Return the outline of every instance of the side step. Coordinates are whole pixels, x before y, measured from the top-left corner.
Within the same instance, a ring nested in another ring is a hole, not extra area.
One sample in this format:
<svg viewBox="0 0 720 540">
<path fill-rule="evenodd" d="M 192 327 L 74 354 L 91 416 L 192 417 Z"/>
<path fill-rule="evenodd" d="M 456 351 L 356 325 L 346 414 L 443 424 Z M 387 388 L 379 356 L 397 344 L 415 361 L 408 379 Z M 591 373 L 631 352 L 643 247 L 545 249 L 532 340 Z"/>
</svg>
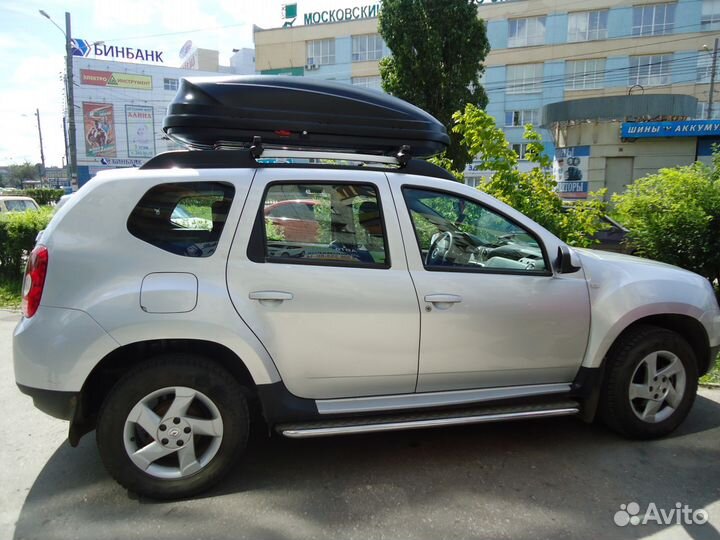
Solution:
<svg viewBox="0 0 720 540">
<path fill-rule="evenodd" d="M 348 418 L 315 422 L 277 425 L 276 430 L 283 435 L 290 438 L 304 438 L 401 430 L 439 427 L 501 421 L 561 416 L 577 414 L 580 408 L 578 402 L 569 400 L 535 405 L 477 408 L 385 416 Z"/>
</svg>

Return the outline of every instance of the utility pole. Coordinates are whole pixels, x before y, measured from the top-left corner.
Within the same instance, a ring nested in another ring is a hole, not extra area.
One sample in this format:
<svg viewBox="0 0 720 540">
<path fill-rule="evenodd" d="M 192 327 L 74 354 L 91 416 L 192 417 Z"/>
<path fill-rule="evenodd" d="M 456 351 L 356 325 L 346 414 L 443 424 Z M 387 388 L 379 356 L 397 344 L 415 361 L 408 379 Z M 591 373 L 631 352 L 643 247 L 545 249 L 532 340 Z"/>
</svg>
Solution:
<svg viewBox="0 0 720 540">
<path fill-rule="evenodd" d="M 65 37 L 66 63 L 66 73 L 65 80 L 67 117 L 66 150 L 68 154 L 67 167 L 67 175 L 68 183 L 72 186 L 77 179 L 76 125 L 75 120 L 73 68 L 71 18 L 69 12 L 65 12 L 65 30 L 62 29 L 52 18 L 48 13 L 41 9 L 38 13 L 50 21 Z"/>
<path fill-rule="evenodd" d="M 712 119 L 712 114 L 714 95 L 714 89 L 715 83 L 717 62 L 718 50 L 720 38 L 715 38 L 713 51 L 712 56 L 712 63 L 710 79 L 709 95 L 708 100 L 707 113 L 706 117 L 708 120 Z"/>
<path fill-rule="evenodd" d="M 46 174 L 46 170 L 44 152 L 43 142 L 42 135 L 39 110 L 40 109 L 36 108 L 36 112 L 35 114 L 37 118 L 38 136 L 39 134 L 40 151 L 42 171 L 41 172 L 41 181 L 43 180 Z"/>
<path fill-rule="evenodd" d="M 70 161 L 69 166 L 69 178 L 71 186 L 76 185 L 77 179 L 77 161 L 76 138 L 76 126 L 75 117 L 74 94 L 73 67 L 71 21 L 70 13 L 65 11 L 65 18 L 66 58 L 67 101 L 68 117 L 68 144 Z"/>
</svg>

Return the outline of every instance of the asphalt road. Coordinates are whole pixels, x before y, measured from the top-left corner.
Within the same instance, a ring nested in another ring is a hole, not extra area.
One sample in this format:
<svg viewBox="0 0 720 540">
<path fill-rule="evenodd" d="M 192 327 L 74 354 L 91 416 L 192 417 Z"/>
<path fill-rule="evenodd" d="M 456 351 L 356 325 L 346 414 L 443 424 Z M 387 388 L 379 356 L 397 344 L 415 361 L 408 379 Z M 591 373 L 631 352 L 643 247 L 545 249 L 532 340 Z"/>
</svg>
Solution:
<svg viewBox="0 0 720 540">
<path fill-rule="evenodd" d="M 720 391 L 703 390 L 688 420 L 672 437 L 652 442 L 625 441 L 599 426 L 588 426 L 572 418 L 529 421 L 458 428 L 312 440 L 290 440 L 254 433 L 247 453 L 232 474 L 215 490 L 192 500 L 162 503 L 138 498 L 119 487 L 104 472 L 92 433 L 75 450 L 65 442 L 67 424 L 43 415 L 15 388 L 11 357 L 11 334 L 18 315 L 0 311 L 0 396 L 4 408 L 0 428 L 6 440 L 0 451 L 0 539 L 141 539 L 166 540 L 203 539 L 406 539 L 482 538 L 527 540 L 577 538 L 720 539 Z M 708 511 L 711 520 L 703 525 L 614 525 L 613 517 L 621 505 L 638 501 L 643 511 L 652 502 L 669 512 L 677 502 Z"/>
</svg>

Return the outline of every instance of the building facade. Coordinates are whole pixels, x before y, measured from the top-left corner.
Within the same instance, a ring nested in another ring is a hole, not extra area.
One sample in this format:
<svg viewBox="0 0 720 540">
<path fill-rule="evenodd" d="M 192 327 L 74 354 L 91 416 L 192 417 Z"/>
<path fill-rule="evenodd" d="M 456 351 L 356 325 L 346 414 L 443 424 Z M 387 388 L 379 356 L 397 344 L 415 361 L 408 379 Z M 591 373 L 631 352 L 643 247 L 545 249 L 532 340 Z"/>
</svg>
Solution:
<svg viewBox="0 0 720 540">
<path fill-rule="evenodd" d="M 659 3 L 655 0 L 587 0 L 571 3 L 560 0 L 480 0 L 477 15 L 486 21 L 491 50 L 485 62 L 486 69 L 482 81 L 489 98 L 488 110 L 517 152 L 523 157 L 527 142 L 523 137 L 524 125 L 530 123 L 540 131 L 549 154 L 563 159 L 566 141 L 556 139 L 558 132 L 543 120 L 543 107 L 553 103 L 596 97 L 657 94 L 679 94 L 698 98 L 695 110 L 680 120 L 707 118 L 713 41 L 720 27 L 720 0 L 679 0 Z M 390 52 L 377 33 L 377 18 L 371 17 L 347 20 L 344 10 L 338 9 L 333 19 L 315 13 L 298 15 L 296 25 L 303 21 L 306 25 L 254 31 L 257 69 L 260 73 L 309 76 L 380 88 L 378 60 Z M 467 181 L 472 184 L 479 182 L 484 173 L 471 165 L 466 172 Z M 693 152 L 683 150 L 680 162 L 693 161 L 697 155 L 697 143 Z M 712 110 L 712 119 L 720 118 L 719 106 Z M 671 119 L 672 111 L 666 111 L 662 119 Z M 676 142 L 691 149 L 693 144 Z"/>
</svg>

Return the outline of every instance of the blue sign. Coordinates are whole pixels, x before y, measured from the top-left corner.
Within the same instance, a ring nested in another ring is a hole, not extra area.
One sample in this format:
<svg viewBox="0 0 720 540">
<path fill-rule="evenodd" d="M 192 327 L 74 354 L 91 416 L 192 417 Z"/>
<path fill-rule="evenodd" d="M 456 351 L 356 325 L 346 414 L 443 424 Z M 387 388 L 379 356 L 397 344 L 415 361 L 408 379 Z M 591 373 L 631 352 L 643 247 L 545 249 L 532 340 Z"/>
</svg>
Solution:
<svg viewBox="0 0 720 540">
<path fill-rule="evenodd" d="M 641 122 L 634 123 L 626 122 L 622 124 L 621 133 L 621 137 L 630 139 L 641 138 L 684 137 L 693 137 L 720 136 L 720 121 L 716 120 L 690 120 L 692 121 L 662 122 L 649 122 L 645 123 Z"/>
<path fill-rule="evenodd" d="M 83 39 L 75 38 L 71 40 L 71 46 L 72 56 L 84 57 L 88 56 L 91 47 L 89 42 Z"/>
</svg>

